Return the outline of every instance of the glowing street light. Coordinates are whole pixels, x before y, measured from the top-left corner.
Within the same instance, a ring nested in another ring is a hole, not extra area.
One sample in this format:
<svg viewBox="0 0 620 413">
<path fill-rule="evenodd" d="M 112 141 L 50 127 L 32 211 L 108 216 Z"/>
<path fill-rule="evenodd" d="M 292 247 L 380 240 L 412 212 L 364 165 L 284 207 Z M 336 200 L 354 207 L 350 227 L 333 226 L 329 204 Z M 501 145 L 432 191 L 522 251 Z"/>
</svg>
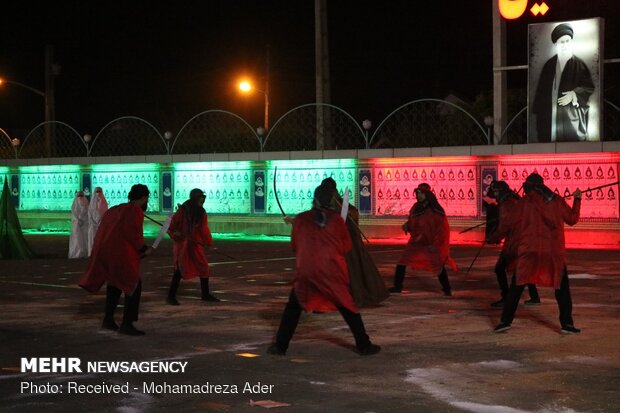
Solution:
<svg viewBox="0 0 620 413">
<path fill-rule="evenodd" d="M 19 86 L 28 90 L 43 97 L 45 97 L 46 96 L 44 92 L 35 88 L 16 81 L 9 80 L 2 78 L 0 78 L 0 85 L 7 84 L 13 84 L 17 86 Z"/>
<path fill-rule="evenodd" d="M 238 86 L 241 92 L 248 93 L 254 90 L 263 94 L 264 96 L 264 124 L 263 126 L 266 131 L 269 129 L 269 85 L 267 80 L 265 90 L 257 89 L 259 88 L 254 88 L 250 82 L 246 80 L 242 80 Z"/>
<path fill-rule="evenodd" d="M 51 152 L 52 125 L 49 123 L 54 120 L 55 109 L 53 93 L 46 93 L 40 90 L 17 81 L 9 80 L 4 78 L 0 78 L 0 87 L 4 84 L 11 84 L 28 90 L 44 98 L 45 112 L 44 114 L 45 118 L 45 140 L 46 152 L 49 156 Z M 45 90 L 50 90 L 49 88 Z"/>
</svg>

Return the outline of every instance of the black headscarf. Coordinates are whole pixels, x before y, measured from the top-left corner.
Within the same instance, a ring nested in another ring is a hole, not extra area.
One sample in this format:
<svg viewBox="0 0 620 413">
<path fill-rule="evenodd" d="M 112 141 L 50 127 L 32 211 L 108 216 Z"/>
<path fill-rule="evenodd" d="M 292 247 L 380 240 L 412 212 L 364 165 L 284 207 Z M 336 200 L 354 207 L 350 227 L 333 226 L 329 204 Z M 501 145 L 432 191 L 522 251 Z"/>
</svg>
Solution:
<svg viewBox="0 0 620 413">
<path fill-rule="evenodd" d="M 331 202 L 333 198 L 333 188 L 329 185 L 324 185 L 322 184 L 317 187 L 314 192 L 313 206 L 312 209 L 315 213 L 315 222 L 319 227 L 323 228 L 327 223 L 327 215 L 324 210 L 330 209 Z"/>
<path fill-rule="evenodd" d="M 201 225 L 203 217 L 206 212 L 204 208 L 200 204 L 200 200 L 205 198 L 205 194 L 202 190 L 195 188 L 190 191 L 190 198 L 181 205 L 185 209 L 187 222 L 190 230 L 196 226 Z"/>
<path fill-rule="evenodd" d="M 527 194 L 533 191 L 540 193 L 547 202 L 552 200 L 557 196 L 554 192 L 545 185 L 542 176 L 536 173 L 531 173 L 526 179 L 525 183 L 523 184 L 524 192 Z"/>
<path fill-rule="evenodd" d="M 415 203 L 413 207 L 413 211 L 412 215 L 417 216 L 422 215 L 429 207 L 434 212 L 440 215 L 445 215 L 445 211 L 438 201 L 434 193 L 430 191 L 430 186 L 427 184 L 420 184 L 415 191 L 417 192 L 419 191 L 425 193 L 425 200 L 422 202 L 419 201 Z"/>
<path fill-rule="evenodd" d="M 519 195 L 512 191 L 508 184 L 504 181 L 492 181 L 489 188 L 489 197 L 497 200 L 497 202 L 501 204 L 508 199 L 512 198 L 517 200 L 520 199 Z M 496 199 L 495 197 L 494 192 L 496 189 L 499 193 Z"/>
</svg>

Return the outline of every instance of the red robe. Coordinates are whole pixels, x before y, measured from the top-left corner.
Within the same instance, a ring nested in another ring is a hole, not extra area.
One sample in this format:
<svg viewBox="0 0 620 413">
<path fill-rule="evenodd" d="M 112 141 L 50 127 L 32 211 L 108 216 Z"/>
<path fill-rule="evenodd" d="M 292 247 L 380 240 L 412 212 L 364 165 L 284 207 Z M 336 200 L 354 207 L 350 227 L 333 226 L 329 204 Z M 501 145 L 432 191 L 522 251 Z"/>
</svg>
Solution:
<svg viewBox="0 0 620 413">
<path fill-rule="evenodd" d="M 449 242 L 450 234 L 449 225 L 446 216 L 433 211 L 429 206 L 421 215 L 414 216 L 413 213 L 415 206 L 410 211 L 407 226 L 410 237 L 408 242 L 398 264 L 408 266 L 414 270 L 421 270 L 439 274 L 447 263 L 454 271 L 458 270 L 456 264 L 450 256 L 449 249 Z"/>
<path fill-rule="evenodd" d="M 144 249 L 143 230 L 144 213 L 140 207 L 131 203 L 125 203 L 109 209 L 103 217 L 95 237 L 92 253 L 87 269 L 80 280 L 79 285 L 91 292 L 97 292 L 106 281 L 110 285 L 118 288 L 127 294 L 132 294 L 140 279 L 140 252 Z"/>
<path fill-rule="evenodd" d="M 572 208 L 568 206 L 564 199 L 556 196 L 552 201 L 546 202 L 538 192 L 532 191 L 519 201 L 510 215 L 504 222 L 500 222 L 499 232 L 504 231 L 508 228 L 515 228 L 518 234 L 517 245 L 516 281 L 519 286 L 530 283 L 542 286 L 552 286 L 559 290 L 566 263 L 564 228 L 564 224 L 573 225 L 579 221 L 581 200 L 575 199 Z"/>
<path fill-rule="evenodd" d="M 323 229 L 315 223 L 315 211 L 311 210 L 298 214 L 294 221 L 291 238 L 293 251 L 296 255 L 296 277 L 294 283 L 294 289 L 298 300 L 303 309 L 308 312 L 313 311 L 329 312 L 337 310 L 337 306 L 344 307 L 353 312 L 357 313 L 358 309 L 354 302 L 349 289 L 349 275 L 345 258 L 345 254 L 352 249 L 351 240 L 344 222 L 338 213 L 330 210 L 323 210 L 327 215 L 327 224 Z"/>
<path fill-rule="evenodd" d="M 170 223 L 169 234 L 174 241 L 173 250 L 173 257 L 175 270 L 179 270 L 184 280 L 198 277 L 208 278 L 209 274 L 208 262 L 204 248 L 212 246 L 212 235 L 208 226 L 208 220 L 206 212 L 203 216 L 200 224 L 190 228 L 190 224 L 188 218 L 188 211 L 182 206 L 174 215 Z M 175 232 L 181 234 L 175 236 Z"/>
<path fill-rule="evenodd" d="M 518 233 L 518 229 L 514 227 L 510 228 L 502 225 L 502 223 L 510 221 L 510 217 L 513 213 L 518 202 L 515 198 L 510 197 L 499 204 L 499 224 L 497 230 L 487 238 L 488 243 L 499 243 L 504 238 L 504 243 L 501 252 L 507 264 L 507 272 L 511 274 L 515 269 L 517 257 L 517 250 L 519 237 Z"/>
</svg>

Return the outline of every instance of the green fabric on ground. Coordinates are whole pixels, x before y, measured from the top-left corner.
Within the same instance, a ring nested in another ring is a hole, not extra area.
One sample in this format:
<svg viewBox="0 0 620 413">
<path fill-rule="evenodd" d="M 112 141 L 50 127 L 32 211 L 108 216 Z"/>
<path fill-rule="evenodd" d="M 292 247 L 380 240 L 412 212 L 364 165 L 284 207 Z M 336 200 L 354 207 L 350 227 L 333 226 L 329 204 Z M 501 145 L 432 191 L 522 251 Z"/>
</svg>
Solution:
<svg viewBox="0 0 620 413">
<path fill-rule="evenodd" d="M 8 184 L 8 179 L 5 179 L 2 194 L 0 198 L 0 259 L 29 259 L 34 257 L 34 253 L 32 252 L 23 236 L 15 208 L 11 201 L 11 193 Z"/>
</svg>

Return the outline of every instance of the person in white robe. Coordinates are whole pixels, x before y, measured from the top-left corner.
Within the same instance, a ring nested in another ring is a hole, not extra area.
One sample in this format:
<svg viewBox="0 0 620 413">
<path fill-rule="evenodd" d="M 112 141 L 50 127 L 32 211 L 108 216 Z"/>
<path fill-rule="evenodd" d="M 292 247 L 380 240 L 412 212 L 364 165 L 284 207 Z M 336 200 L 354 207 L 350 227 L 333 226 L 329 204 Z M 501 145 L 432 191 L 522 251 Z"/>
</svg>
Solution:
<svg viewBox="0 0 620 413">
<path fill-rule="evenodd" d="M 91 199 L 88 210 L 88 255 L 90 257 L 93 246 L 95 236 L 103 216 L 108 209 L 108 203 L 101 187 L 96 187 Z"/>
<path fill-rule="evenodd" d="M 78 191 L 71 207 L 72 217 L 72 224 L 69 242 L 69 249 L 68 258 L 84 258 L 88 256 L 88 213 L 89 201 L 85 196 L 83 191 Z"/>
</svg>

